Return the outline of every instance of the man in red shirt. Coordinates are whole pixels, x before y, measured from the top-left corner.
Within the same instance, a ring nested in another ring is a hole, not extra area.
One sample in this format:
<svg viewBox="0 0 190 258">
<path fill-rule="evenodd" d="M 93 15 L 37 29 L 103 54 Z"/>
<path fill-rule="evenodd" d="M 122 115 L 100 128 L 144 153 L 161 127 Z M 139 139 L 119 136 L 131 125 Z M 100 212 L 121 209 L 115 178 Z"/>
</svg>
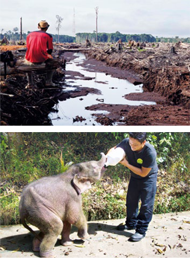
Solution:
<svg viewBox="0 0 190 258">
<path fill-rule="evenodd" d="M 49 24 L 44 20 L 43 20 L 38 23 L 38 27 L 39 31 L 35 31 L 30 33 L 27 37 L 26 41 L 27 49 L 26 53 L 25 58 L 28 62 L 35 64 L 40 64 L 44 62 L 45 62 L 47 67 L 46 86 L 55 86 L 55 85 L 52 81 L 54 70 L 49 68 L 57 61 L 54 61 L 51 55 L 51 54 L 53 50 L 53 39 L 51 35 L 45 32 L 49 29 Z"/>
</svg>

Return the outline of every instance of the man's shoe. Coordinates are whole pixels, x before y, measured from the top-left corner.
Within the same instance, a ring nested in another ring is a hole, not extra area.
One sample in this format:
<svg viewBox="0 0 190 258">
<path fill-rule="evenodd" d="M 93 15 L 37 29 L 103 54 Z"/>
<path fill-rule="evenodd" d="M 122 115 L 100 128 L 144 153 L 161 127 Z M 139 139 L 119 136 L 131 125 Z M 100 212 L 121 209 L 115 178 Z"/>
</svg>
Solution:
<svg viewBox="0 0 190 258">
<path fill-rule="evenodd" d="M 137 232 L 129 238 L 129 241 L 133 242 L 137 242 L 141 240 L 141 239 L 145 237 L 146 236 Z"/>
<path fill-rule="evenodd" d="M 116 229 L 121 231 L 124 230 L 132 230 L 136 228 L 134 227 L 128 227 L 126 224 L 123 223 L 119 224 L 116 228 Z"/>
<path fill-rule="evenodd" d="M 59 86 L 59 85 L 52 82 L 46 82 L 46 87 L 52 87 L 50 86 L 55 87 Z"/>
</svg>

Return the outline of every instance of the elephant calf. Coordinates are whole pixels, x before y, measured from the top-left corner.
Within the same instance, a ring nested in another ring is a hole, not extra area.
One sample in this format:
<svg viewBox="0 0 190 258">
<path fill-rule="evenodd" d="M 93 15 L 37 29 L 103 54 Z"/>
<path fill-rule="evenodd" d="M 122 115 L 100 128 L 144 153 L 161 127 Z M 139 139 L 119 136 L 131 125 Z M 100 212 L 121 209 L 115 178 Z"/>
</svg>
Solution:
<svg viewBox="0 0 190 258">
<path fill-rule="evenodd" d="M 88 237 L 87 228 L 87 222 L 82 210 L 82 199 L 81 194 L 86 190 L 91 189 L 91 182 L 95 181 L 100 179 L 106 159 L 105 155 L 101 152 L 102 156 L 99 161 L 90 161 L 73 165 L 65 172 L 61 174 L 53 176 L 45 177 L 31 183 L 25 187 L 22 193 L 19 208 L 21 221 L 23 225 L 35 235 L 33 242 L 33 251 L 40 251 L 40 256 L 48 258 L 53 257 L 53 249 L 59 235 L 61 234 L 62 238 L 61 241 L 62 245 L 68 245 L 72 243 L 72 241 L 69 237 L 72 223 L 78 228 L 78 236 L 83 239 Z M 37 234 L 27 225 L 26 220 L 40 230 L 40 234 Z"/>
</svg>

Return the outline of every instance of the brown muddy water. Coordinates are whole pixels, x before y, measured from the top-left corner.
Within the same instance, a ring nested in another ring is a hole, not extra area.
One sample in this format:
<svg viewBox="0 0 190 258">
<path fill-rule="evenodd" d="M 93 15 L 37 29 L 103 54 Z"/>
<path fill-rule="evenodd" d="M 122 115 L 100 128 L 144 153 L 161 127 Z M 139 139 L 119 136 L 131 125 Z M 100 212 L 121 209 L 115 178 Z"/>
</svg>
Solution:
<svg viewBox="0 0 190 258">
<path fill-rule="evenodd" d="M 155 102 L 141 101 L 134 101 L 125 99 L 124 95 L 131 93 L 143 93 L 142 84 L 135 85 L 126 80 L 122 79 L 115 78 L 102 72 L 94 72 L 93 67 L 85 69 L 82 65 L 85 59 L 85 55 L 81 53 L 75 53 L 75 59 L 67 63 L 66 68 L 67 71 L 73 71 L 77 72 L 80 76 L 75 76 L 74 80 L 69 78 L 69 76 L 65 75 L 64 88 L 64 92 L 75 90 L 78 87 L 85 87 L 97 89 L 99 93 L 97 94 L 92 94 L 90 93 L 86 96 L 71 98 L 64 101 L 59 101 L 56 107 L 59 111 L 56 113 L 51 113 L 49 116 L 54 126 L 64 125 L 65 126 L 82 126 L 87 125 L 91 126 L 102 125 L 94 120 L 96 117 L 92 114 L 106 114 L 107 111 L 94 111 L 86 110 L 86 107 L 97 104 L 101 103 L 110 104 L 122 104 L 134 106 L 141 105 L 152 105 L 156 104 Z M 74 121 L 77 116 L 83 117 L 82 121 Z M 85 81 L 84 78 L 89 78 Z"/>
</svg>

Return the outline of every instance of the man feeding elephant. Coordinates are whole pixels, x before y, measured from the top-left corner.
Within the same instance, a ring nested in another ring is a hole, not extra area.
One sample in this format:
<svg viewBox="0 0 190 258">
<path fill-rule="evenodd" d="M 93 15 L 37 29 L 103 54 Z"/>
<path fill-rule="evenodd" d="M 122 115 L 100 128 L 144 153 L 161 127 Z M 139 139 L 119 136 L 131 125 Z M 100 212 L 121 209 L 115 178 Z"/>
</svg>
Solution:
<svg viewBox="0 0 190 258">
<path fill-rule="evenodd" d="M 55 85 L 52 81 L 52 79 L 54 71 L 54 70 L 49 67 L 54 66 L 55 61 L 53 59 L 51 55 L 53 50 L 53 39 L 51 35 L 46 32 L 48 29 L 50 25 L 44 20 L 43 20 L 38 23 L 38 27 L 39 31 L 35 31 L 30 33 L 27 37 L 26 43 L 27 45 L 27 49 L 26 53 L 25 58 L 28 62 L 35 64 L 40 64 L 44 62 L 46 63 L 46 66 L 50 68 L 48 70 L 47 68 L 46 86 L 55 86 Z"/>
<path fill-rule="evenodd" d="M 155 198 L 157 177 L 158 168 L 156 160 L 156 151 L 152 145 L 146 142 L 146 133 L 129 133 L 129 138 L 125 139 L 115 147 L 110 150 L 107 155 L 107 162 L 109 158 L 111 163 L 111 157 L 109 157 L 109 152 L 112 157 L 114 153 L 113 149 L 117 150 L 117 156 L 121 155 L 118 162 L 129 169 L 131 173 L 131 176 L 128 188 L 127 196 L 126 201 L 127 212 L 127 216 L 125 224 L 121 224 L 117 226 L 117 230 L 130 230 L 135 229 L 136 233 L 132 235 L 129 239 L 129 241 L 137 242 L 144 238 L 150 222 L 152 218 L 154 202 Z M 139 201 L 141 201 L 140 211 L 139 209 Z"/>
</svg>

